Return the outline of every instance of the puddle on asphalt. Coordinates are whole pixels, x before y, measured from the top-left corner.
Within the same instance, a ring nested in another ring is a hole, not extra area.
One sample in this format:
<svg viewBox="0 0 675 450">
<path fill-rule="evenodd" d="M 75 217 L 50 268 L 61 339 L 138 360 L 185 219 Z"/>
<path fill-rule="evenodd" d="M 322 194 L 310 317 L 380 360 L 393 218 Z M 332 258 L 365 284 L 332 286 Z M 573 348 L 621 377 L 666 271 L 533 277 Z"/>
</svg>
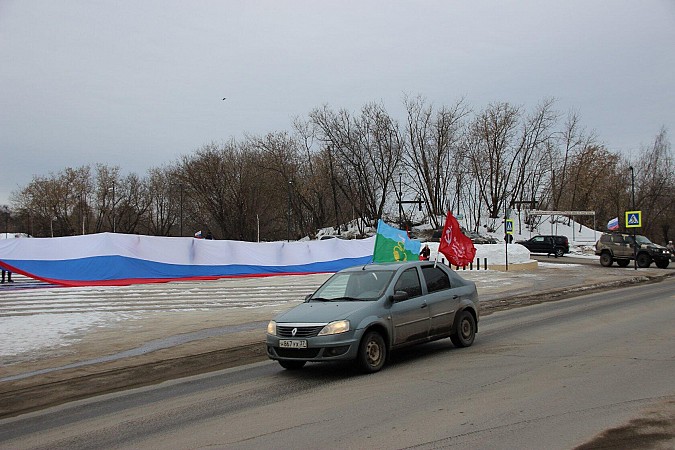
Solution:
<svg viewBox="0 0 675 450">
<path fill-rule="evenodd" d="M 0 382 L 14 381 L 48 373 L 118 360 L 120 359 L 138 356 L 156 351 L 181 345 L 191 342 L 221 335 L 258 329 L 263 329 L 267 325 L 268 321 L 260 321 L 242 324 L 211 328 L 150 341 L 139 347 L 114 354 L 57 367 L 42 369 L 35 371 L 15 375 L 3 378 L 0 378 Z"/>
</svg>

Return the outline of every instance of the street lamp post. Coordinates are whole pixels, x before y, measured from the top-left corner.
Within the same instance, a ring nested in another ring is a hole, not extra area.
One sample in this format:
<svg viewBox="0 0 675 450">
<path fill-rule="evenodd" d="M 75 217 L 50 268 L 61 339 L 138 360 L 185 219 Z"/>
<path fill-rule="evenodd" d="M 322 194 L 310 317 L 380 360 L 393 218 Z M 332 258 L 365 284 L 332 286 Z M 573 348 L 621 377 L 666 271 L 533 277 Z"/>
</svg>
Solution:
<svg viewBox="0 0 675 450">
<path fill-rule="evenodd" d="M 85 233 L 85 218 L 86 194 L 82 193 L 81 192 L 80 199 L 80 210 L 82 222 L 82 235 L 86 234 Z"/>
<path fill-rule="evenodd" d="M 635 227 L 633 227 L 633 250 L 634 270 L 637 270 L 637 247 Z M 634 168 L 630 165 L 631 177 L 631 181 L 632 203 L 632 211 L 635 211 L 635 201 L 634 178 Z"/>
<path fill-rule="evenodd" d="M 399 226 L 403 227 L 403 217 L 402 196 L 402 174 L 403 173 L 399 172 L 399 188 L 398 193 L 399 215 Z"/>
<path fill-rule="evenodd" d="M 292 181 L 288 181 L 288 201 L 287 222 L 287 241 L 289 241 L 290 243 L 291 221 L 291 197 Z"/>
<path fill-rule="evenodd" d="M 115 183 L 113 180 L 112 193 L 112 207 L 113 215 L 112 219 L 113 233 L 117 232 L 116 231 L 116 227 L 115 206 L 116 199 L 115 190 Z"/>
<path fill-rule="evenodd" d="M 180 236 L 183 237 L 183 191 L 184 187 L 182 183 L 180 183 L 179 186 L 180 191 L 179 202 L 179 216 L 180 232 Z"/>
<path fill-rule="evenodd" d="M 114 233 L 116 232 L 115 221 L 115 182 L 113 179 L 112 187 L 107 190 L 112 192 L 112 204 L 111 208 L 112 222 L 112 232 Z"/>
</svg>

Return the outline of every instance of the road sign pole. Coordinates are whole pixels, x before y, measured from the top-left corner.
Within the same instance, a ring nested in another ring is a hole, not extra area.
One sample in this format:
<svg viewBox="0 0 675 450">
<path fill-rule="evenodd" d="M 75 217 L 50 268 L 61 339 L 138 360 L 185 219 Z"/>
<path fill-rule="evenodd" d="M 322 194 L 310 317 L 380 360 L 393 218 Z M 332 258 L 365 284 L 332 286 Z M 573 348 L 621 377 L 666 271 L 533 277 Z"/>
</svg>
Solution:
<svg viewBox="0 0 675 450">
<path fill-rule="evenodd" d="M 505 268 L 508 272 L 508 245 L 512 238 L 513 230 L 513 220 L 508 219 L 509 214 L 507 209 L 505 212 L 504 227 L 505 225 L 505 234 L 504 238 L 505 242 Z"/>
<path fill-rule="evenodd" d="M 625 225 L 626 229 L 632 228 L 633 246 L 633 253 L 634 267 L 637 271 L 637 251 L 636 232 L 635 228 L 640 228 L 642 221 L 642 212 L 634 210 L 632 211 L 626 211 L 625 216 Z"/>
</svg>

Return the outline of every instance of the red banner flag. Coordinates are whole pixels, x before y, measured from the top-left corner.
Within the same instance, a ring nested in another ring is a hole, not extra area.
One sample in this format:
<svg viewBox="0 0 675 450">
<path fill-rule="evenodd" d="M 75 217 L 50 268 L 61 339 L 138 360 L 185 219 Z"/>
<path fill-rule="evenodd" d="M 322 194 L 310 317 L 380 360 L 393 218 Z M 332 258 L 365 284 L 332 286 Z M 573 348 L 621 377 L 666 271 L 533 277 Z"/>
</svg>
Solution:
<svg viewBox="0 0 675 450">
<path fill-rule="evenodd" d="M 461 231 L 458 221 L 452 215 L 449 210 L 440 240 L 439 252 L 443 253 L 448 259 L 451 264 L 460 267 L 468 266 L 473 260 L 476 253 L 475 247 L 471 239 L 464 235 Z"/>
</svg>

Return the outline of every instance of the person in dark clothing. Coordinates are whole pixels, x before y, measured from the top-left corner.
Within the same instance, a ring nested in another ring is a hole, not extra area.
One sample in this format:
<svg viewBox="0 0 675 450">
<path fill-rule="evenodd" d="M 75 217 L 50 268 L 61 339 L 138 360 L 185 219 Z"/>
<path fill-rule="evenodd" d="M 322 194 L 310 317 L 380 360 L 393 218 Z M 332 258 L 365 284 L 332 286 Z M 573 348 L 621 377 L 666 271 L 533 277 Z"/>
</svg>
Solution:
<svg viewBox="0 0 675 450">
<path fill-rule="evenodd" d="M 430 249 L 427 243 L 425 245 L 421 251 L 420 254 L 420 260 L 429 260 L 430 254 Z"/>
</svg>

